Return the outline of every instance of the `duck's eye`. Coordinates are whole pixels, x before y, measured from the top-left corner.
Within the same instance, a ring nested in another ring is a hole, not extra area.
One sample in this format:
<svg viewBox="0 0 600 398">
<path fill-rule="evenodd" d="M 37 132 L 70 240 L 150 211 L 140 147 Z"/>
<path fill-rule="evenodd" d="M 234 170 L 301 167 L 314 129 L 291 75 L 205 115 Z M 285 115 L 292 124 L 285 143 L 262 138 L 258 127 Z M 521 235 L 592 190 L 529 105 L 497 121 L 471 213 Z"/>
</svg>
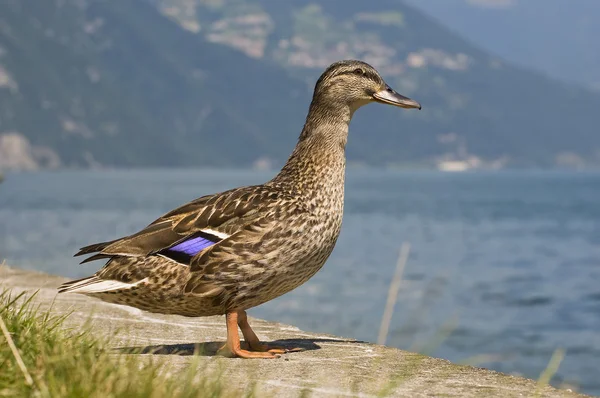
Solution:
<svg viewBox="0 0 600 398">
<path fill-rule="evenodd" d="M 358 69 L 355 69 L 353 73 L 357 75 L 365 75 L 365 71 L 361 68 L 356 68 Z"/>
</svg>

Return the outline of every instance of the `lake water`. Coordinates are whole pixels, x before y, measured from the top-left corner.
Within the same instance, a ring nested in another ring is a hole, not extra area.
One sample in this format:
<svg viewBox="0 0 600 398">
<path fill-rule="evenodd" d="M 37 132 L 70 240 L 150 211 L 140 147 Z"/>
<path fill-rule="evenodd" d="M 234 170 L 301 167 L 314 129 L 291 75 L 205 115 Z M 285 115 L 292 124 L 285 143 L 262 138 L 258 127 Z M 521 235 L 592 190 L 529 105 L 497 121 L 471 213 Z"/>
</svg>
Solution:
<svg viewBox="0 0 600 398">
<path fill-rule="evenodd" d="M 463 174 L 348 170 L 344 223 L 337 247 L 325 267 L 307 284 L 280 298 L 250 311 L 253 316 L 292 324 L 304 329 L 375 341 L 402 241 L 412 245 L 389 332 L 388 344 L 457 361 L 469 361 L 485 367 L 537 378 L 557 348 L 564 348 L 567 354 L 553 383 L 573 385 L 583 391 L 600 395 L 600 174 L 547 172 Z M 81 265 L 71 255 L 81 246 L 133 233 L 166 211 L 199 196 L 242 185 L 260 183 L 270 178 L 273 173 L 240 171 L 176 170 L 146 170 L 9 174 L 0 187 L 0 258 L 16 266 L 79 278 L 94 273 L 101 263 Z"/>
</svg>

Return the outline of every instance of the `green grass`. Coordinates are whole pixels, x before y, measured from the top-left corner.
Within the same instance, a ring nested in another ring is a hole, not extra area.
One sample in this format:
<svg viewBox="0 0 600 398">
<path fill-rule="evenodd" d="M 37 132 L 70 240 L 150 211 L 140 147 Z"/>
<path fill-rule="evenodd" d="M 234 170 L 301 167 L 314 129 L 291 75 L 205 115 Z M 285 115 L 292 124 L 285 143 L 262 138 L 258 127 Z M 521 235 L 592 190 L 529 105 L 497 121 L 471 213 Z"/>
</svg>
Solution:
<svg viewBox="0 0 600 398">
<path fill-rule="evenodd" d="M 227 386 L 219 372 L 209 371 L 199 364 L 197 355 L 185 370 L 176 371 L 151 355 L 116 355 L 107 342 L 94 337 L 86 330 L 68 330 L 63 323 L 68 316 L 56 316 L 47 311 L 42 311 L 31 302 L 34 296 L 14 295 L 6 290 L 0 293 L 0 339 L 0 397 L 116 397 L 249 397 L 254 395 L 253 390 L 237 391 Z"/>
</svg>

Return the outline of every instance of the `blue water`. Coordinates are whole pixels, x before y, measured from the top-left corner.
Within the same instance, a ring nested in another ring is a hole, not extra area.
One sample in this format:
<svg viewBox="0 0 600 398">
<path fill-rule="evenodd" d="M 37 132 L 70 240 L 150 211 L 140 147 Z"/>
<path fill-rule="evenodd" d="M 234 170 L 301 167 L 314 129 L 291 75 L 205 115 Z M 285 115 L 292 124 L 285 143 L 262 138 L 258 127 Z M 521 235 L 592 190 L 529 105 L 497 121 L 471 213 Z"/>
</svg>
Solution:
<svg viewBox="0 0 600 398">
<path fill-rule="evenodd" d="M 537 378 L 558 347 L 567 351 L 553 384 L 574 386 L 585 393 L 600 394 L 600 174 L 534 172 L 520 173 L 458 174 L 349 170 L 347 178 L 346 215 L 337 247 L 323 270 L 304 286 L 280 298 L 250 311 L 251 315 L 296 325 L 303 329 L 336 334 L 375 342 L 401 242 L 412 245 L 388 337 L 388 344 L 406 349 L 419 350 L 455 361 L 468 361 L 498 370 Z M 93 273 L 101 263 L 80 265 L 70 256 L 81 246 L 132 233 L 170 209 L 199 196 L 241 185 L 264 182 L 272 173 L 242 171 L 150 170 L 9 174 L 0 187 L 0 256 L 10 264 L 78 278 Z"/>
</svg>

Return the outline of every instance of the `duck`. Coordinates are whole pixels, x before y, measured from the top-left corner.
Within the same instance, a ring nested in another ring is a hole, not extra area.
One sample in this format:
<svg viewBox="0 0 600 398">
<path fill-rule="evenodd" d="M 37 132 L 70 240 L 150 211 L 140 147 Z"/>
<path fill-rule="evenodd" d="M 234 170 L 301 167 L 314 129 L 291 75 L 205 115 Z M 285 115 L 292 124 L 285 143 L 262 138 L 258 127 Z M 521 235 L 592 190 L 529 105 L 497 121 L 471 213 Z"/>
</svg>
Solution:
<svg viewBox="0 0 600 398">
<path fill-rule="evenodd" d="M 370 103 L 381 103 L 407 109 L 422 109 L 418 102 L 400 94 L 389 86 L 374 67 L 360 60 L 343 60 L 331 64 L 317 80 L 305 123 L 293 152 L 277 175 L 264 184 L 236 188 L 198 198 L 165 214 L 134 234 L 81 248 L 74 256 L 88 255 L 81 263 L 99 260 L 105 261 L 104 266 L 92 276 L 65 283 L 58 288 L 59 293 L 78 293 L 116 304 L 130 306 L 147 312 L 195 317 L 226 315 L 227 341 L 218 353 L 231 357 L 248 358 L 274 358 L 293 350 L 261 343 L 249 324 L 246 311 L 276 298 L 304 284 L 322 268 L 334 248 L 341 229 L 344 204 L 345 152 L 350 122 L 356 110 Z M 239 329 L 246 343 L 242 349 Z"/>
</svg>

